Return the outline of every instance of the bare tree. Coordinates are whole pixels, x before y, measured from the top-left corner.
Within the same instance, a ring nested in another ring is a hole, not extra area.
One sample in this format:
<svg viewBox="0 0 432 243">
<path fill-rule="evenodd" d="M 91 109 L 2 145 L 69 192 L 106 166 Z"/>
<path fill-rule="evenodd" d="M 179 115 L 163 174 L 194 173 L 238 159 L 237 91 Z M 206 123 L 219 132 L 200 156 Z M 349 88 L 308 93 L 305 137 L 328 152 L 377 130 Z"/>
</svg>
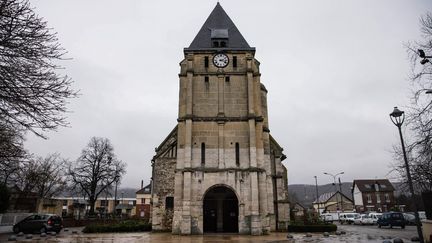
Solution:
<svg viewBox="0 0 432 243">
<path fill-rule="evenodd" d="M 30 131 L 39 136 L 44 137 L 41 131 L 50 130 L 67 125 L 64 115 L 68 98 L 76 97 L 77 93 L 71 89 L 72 80 L 66 76 L 59 74 L 60 67 L 56 62 L 64 59 L 65 50 L 60 45 L 55 33 L 47 27 L 47 23 L 35 13 L 27 0 L 0 0 L 0 121 L 8 126 L 18 126 Z"/>
<path fill-rule="evenodd" d="M 21 163 L 18 173 L 18 177 L 19 179 L 16 184 L 24 193 L 32 192 L 37 193 L 38 197 L 43 198 L 50 198 L 59 194 L 66 188 L 66 161 L 59 156 L 58 152 L 53 154 L 50 154 L 45 157 L 33 157 L 28 161 Z"/>
<path fill-rule="evenodd" d="M 59 153 L 53 153 L 55 154 L 50 154 L 44 158 L 40 157 L 36 158 L 36 162 L 38 166 L 39 176 L 38 182 L 36 183 L 35 192 L 37 192 L 40 198 L 51 198 L 54 196 L 56 196 L 64 190 L 66 186 L 66 160 L 60 157 Z"/>
<path fill-rule="evenodd" d="M 417 191 L 432 191 L 432 97 L 425 92 L 432 89 L 432 59 L 427 62 L 423 60 L 427 60 L 420 56 L 419 50 L 422 50 L 429 55 L 432 55 L 432 13 L 429 12 L 420 18 L 420 28 L 422 35 L 422 41 L 412 42 L 406 44 L 407 51 L 412 64 L 412 71 L 410 79 L 413 92 L 412 97 L 412 103 L 407 113 L 406 125 L 408 129 L 407 144 L 407 149 L 413 182 L 414 186 Z M 395 164 L 395 168 L 399 173 L 404 182 L 406 182 L 406 172 L 403 163 L 403 157 L 401 156 L 400 145 L 395 150 L 396 160 L 400 162 Z"/>
<path fill-rule="evenodd" d="M 125 172 L 126 164 L 116 158 L 113 147 L 107 138 L 93 137 L 84 149 L 75 164 L 71 164 L 68 171 L 72 181 L 72 185 L 78 189 L 83 191 L 88 199 L 90 204 L 90 214 L 94 214 L 94 210 L 95 202 L 101 194 L 103 192 L 117 181 L 119 181 Z"/>
<path fill-rule="evenodd" d="M 27 156 L 27 154 L 23 147 L 23 143 L 24 139 L 22 133 L 17 130 L 17 129 L 9 127 L 6 125 L 0 122 L 0 183 L 7 185 L 13 184 L 14 179 L 16 174 L 20 167 L 20 162 L 24 160 Z"/>
</svg>

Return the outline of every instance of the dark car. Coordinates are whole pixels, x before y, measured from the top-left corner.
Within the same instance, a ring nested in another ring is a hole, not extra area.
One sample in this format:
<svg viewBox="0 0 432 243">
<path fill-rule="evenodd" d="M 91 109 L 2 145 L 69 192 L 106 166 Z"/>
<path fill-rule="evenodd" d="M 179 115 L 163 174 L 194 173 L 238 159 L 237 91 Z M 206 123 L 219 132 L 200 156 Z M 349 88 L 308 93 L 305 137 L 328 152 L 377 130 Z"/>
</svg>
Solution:
<svg viewBox="0 0 432 243">
<path fill-rule="evenodd" d="M 59 233 L 63 227 L 63 222 L 61 217 L 57 215 L 51 214 L 34 214 L 22 220 L 13 226 L 14 233 L 24 232 L 25 233 L 31 233 L 35 232 L 42 233 L 52 231 Z"/>
<path fill-rule="evenodd" d="M 379 228 L 381 228 L 383 226 L 388 226 L 391 228 L 394 226 L 400 226 L 403 230 L 405 227 L 405 223 L 406 225 L 405 219 L 402 213 L 396 212 L 390 212 L 388 213 L 384 213 L 380 219 L 378 219 L 377 223 Z"/>
</svg>

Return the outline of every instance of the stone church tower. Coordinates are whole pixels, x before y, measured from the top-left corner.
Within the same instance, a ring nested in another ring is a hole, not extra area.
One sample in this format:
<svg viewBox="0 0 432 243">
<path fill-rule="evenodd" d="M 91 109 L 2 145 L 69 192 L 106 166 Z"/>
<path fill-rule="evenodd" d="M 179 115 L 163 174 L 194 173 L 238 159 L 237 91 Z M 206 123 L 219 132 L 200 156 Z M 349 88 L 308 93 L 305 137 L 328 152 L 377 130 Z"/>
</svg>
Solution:
<svg viewBox="0 0 432 243">
<path fill-rule="evenodd" d="M 152 162 L 152 220 L 153 230 L 168 230 L 175 234 L 202 234 L 208 232 L 233 232 L 244 234 L 261 235 L 277 230 L 286 230 L 289 219 L 289 207 L 287 185 L 287 171 L 281 161 L 285 159 L 282 149 L 270 134 L 267 109 L 267 91 L 260 80 L 259 63 L 254 57 L 255 49 L 249 45 L 218 2 L 214 9 L 188 48 L 184 49 L 185 58 L 180 63 L 180 82 L 178 124 L 157 149 Z"/>
</svg>

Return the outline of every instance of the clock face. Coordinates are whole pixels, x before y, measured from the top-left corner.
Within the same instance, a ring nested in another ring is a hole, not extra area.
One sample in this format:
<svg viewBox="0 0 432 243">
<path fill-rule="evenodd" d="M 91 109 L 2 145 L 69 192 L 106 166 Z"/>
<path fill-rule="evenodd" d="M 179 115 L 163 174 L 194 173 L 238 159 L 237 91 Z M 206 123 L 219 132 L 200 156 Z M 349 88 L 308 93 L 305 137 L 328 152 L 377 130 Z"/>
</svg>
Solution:
<svg viewBox="0 0 432 243">
<path fill-rule="evenodd" d="M 213 58 L 213 62 L 216 67 L 223 68 L 227 66 L 229 62 L 229 59 L 227 55 L 220 53 L 218 54 L 216 54 Z"/>
</svg>

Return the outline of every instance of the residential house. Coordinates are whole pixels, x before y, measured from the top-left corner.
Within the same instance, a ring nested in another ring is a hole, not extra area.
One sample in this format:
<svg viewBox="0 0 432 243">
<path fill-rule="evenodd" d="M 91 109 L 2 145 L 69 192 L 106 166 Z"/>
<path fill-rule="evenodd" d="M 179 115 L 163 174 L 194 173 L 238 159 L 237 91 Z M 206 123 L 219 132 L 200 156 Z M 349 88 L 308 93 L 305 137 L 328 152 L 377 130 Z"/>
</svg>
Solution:
<svg viewBox="0 0 432 243">
<path fill-rule="evenodd" d="M 135 212 L 136 198 L 128 197 L 118 197 L 116 206 L 115 204 L 115 197 L 107 197 L 103 197 L 99 197 L 95 203 L 95 211 L 101 215 L 106 214 L 114 214 L 112 213 L 120 214 L 128 216 L 134 216 Z M 62 201 L 62 216 L 73 216 L 77 219 L 81 218 L 87 213 L 90 208 L 90 206 L 87 201 L 82 197 L 56 197 L 56 199 Z"/>
<path fill-rule="evenodd" d="M 360 180 L 354 180 L 352 188 L 353 197 L 356 211 L 359 212 L 386 212 L 391 210 L 395 205 L 395 200 L 394 193 L 395 189 L 391 183 L 388 179 L 364 179 Z"/>
<path fill-rule="evenodd" d="M 146 219 L 150 219 L 151 215 L 150 216 L 151 212 L 150 209 L 151 209 L 150 205 L 151 197 L 151 184 L 150 184 L 137 191 L 136 194 L 136 216 Z"/>
<path fill-rule="evenodd" d="M 346 212 L 352 212 L 354 208 L 354 206 L 353 202 L 349 197 L 342 193 L 338 191 L 336 192 L 330 192 L 322 194 L 318 197 L 318 200 L 313 201 L 313 207 L 316 212 L 319 208 L 320 213 L 327 212 L 327 213 Z"/>
<path fill-rule="evenodd" d="M 306 213 L 306 208 L 304 206 L 297 202 L 298 203 L 294 203 L 293 207 L 291 209 L 291 215 L 296 219 L 303 217 Z"/>
</svg>

